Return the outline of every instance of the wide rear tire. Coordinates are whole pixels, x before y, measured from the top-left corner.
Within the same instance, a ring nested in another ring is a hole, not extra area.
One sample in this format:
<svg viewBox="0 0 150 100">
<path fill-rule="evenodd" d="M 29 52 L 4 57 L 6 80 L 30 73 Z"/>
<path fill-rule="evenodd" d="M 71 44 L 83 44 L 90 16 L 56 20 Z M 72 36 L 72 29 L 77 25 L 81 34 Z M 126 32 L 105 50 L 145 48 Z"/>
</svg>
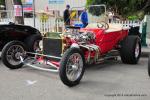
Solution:
<svg viewBox="0 0 150 100">
<path fill-rule="evenodd" d="M 122 41 L 120 53 L 122 62 L 126 64 L 137 64 L 141 55 L 141 41 L 139 37 L 137 36 L 129 36 L 127 37 Z"/>
<path fill-rule="evenodd" d="M 80 83 L 80 79 L 81 80 L 85 70 L 85 61 L 84 56 L 81 50 L 76 48 L 71 48 L 67 50 L 63 56 L 63 57 L 60 64 L 59 75 L 62 82 L 66 85 L 70 87 L 77 85 Z"/>
<path fill-rule="evenodd" d="M 20 59 L 20 56 L 24 56 L 26 49 L 25 45 L 21 42 L 19 41 L 12 41 L 8 43 L 4 46 L 4 47 L 2 51 L 1 57 L 2 59 L 3 64 L 7 67 L 11 69 L 17 69 L 22 67 L 23 65 L 23 64 Z"/>
</svg>

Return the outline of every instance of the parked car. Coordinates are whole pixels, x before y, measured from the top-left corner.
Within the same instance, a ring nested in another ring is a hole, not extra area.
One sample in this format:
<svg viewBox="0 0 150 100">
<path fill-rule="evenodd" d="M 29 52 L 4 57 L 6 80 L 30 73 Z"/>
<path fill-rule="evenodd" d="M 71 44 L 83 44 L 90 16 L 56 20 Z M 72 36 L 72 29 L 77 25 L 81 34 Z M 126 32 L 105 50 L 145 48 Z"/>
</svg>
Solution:
<svg viewBox="0 0 150 100">
<path fill-rule="evenodd" d="M 2 50 L 7 43 L 11 41 L 17 40 L 23 42 L 26 46 L 28 49 L 28 51 L 32 51 L 33 52 L 36 48 L 38 45 L 38 40 L 39 42 L 42 38 L 41 33 L 36 29 L 30 26 L 22 25 L 18 25 L 14 23 L 10 22 L 6 23 L 0 23 L 0 50 Z"/>
</svg>

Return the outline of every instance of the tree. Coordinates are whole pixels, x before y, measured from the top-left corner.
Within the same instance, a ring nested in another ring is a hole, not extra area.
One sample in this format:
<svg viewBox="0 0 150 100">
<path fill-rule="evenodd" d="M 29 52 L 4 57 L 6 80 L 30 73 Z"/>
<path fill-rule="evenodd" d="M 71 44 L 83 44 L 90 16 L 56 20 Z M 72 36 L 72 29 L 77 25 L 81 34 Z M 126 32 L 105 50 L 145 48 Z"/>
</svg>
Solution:
<svg viewBox="0 0 150 100">
<path fill-rule="evenodd" d="M 0 5 L 5 5 L 5 0 L 0 0 Z"/>
<path fill-rule="evenodd" d="M 115 14 L 116 15 L 120 15 L 124 18 L 128 18 L 126 17 L 135 15 L 139 17 L 139 18 L 143 16 L 144 14 L 149 12 L 150 10 L 150 0 L 87 0 L 87 5 L 102 4 L 103 4 L 107 5 L 107 8 L 111 9 L 111 12 L 112 10 Z M 90 12 L 92 13 L 93 11 L 91 10 Z"/>
<path fill-rule="evenodd" d="M 24 24 L 23 11 L 22 0 L 13 0 L 14 5 L 20 5 L 21 7 L 22 16 L 15 16 L 15 22 L 18 24 Z"/>
<path fill-rule="evenodd" d="M 5 1 L 4 0 L 0 0 L 0 10 L 4 10 L 5 8 Z"/>
</svg>

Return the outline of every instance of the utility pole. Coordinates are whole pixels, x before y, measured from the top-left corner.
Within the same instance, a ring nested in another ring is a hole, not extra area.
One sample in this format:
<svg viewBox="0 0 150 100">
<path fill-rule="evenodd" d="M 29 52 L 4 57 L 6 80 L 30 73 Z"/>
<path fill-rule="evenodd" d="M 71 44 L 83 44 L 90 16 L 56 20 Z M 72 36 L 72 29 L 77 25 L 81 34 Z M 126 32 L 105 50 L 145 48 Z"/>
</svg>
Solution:
<svg viewBox="0 0 150 100">
<path fill-rule="evenodd" d="M 11 0 L 5 0 L 6 10 L 10 11 L 13 10 L 13 1 Z"/>
<path fill-rule="evenodd" d="M 33 17 L 34 27 L 36 27 L 35 22 L 35 16 L 36 18 L 35 13 L 35 0 L 33 0 L 33 5 L 32 3 L 33 9 Z"/>
<path fill-rule="evenodd" d="M 15 23 L 20 24 L 24 24 L 24 20 L 23 16 L 24 16 L 23 12 L 23 8 L 22 1 L 20 0 L 13 0 L 14 8 L 15 22 Z"/>
</svg>

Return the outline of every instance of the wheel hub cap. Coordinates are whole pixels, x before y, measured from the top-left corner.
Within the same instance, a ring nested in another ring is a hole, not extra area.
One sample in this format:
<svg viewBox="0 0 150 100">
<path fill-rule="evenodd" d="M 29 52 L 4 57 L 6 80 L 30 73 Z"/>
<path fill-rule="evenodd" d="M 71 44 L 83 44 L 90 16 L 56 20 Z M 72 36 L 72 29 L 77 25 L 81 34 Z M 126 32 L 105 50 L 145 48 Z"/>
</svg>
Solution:
<svg viewBox="0 0 150 100">
<path fill-rule="evenodd" d="M 8 50 L 7 53 L 6 52 L 8 62 L 12 65 L 17 65 L 21 63 L 20 58 L 21 55 L 22 57 L 25 52 L 23 47 L 19 45 L 15 45 L 11 46 Z"/>
<path fill-rule="evenodd" d="M 138 58 L 140 51 L 139 43 L 137 42 L 135 50 L 135 57 Z"/>
<path fill-rule="evenodd" d="M 75 53 L 71 55 L 68 60 L 66 67 L 66 75 L 70 81 L 76 81 L 80 76 L 82 72 L 83 68 L 83 61 L 81 55 L 77 53 Z"/>
</svg>

